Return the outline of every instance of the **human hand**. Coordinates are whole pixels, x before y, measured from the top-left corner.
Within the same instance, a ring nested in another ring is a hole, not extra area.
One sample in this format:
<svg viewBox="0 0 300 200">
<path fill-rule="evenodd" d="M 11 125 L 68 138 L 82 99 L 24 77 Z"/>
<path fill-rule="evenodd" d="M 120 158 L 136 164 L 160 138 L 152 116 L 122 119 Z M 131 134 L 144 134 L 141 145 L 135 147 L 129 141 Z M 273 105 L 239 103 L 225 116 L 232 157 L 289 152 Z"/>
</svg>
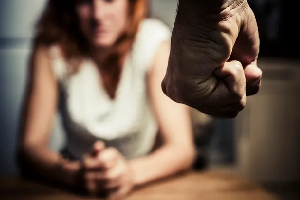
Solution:
<svg viewBox="0 0 300 200">
<path fill-rule="evenodd" d="M 252 95 L 257 93 L 259 89 L 262 72 L 257 66 L 256 61 L 259 50 L 259 42 L 258 31 L 255 17 L 246 0 L 201 0 L 179 0 L 178 12 L 176 18 L 173 30 L 171 52 L 167 72 L 162 84 L 162 88 L 165 94 L 177 102 L 186 104 L 204 113 L 217 117 L 235 117 L 246 105 L 246 95 Z M 233 60 L 238 61 L 242 64 L 243 71 L 240 66 L 234 64 Z"/>
<path fill-rule="evenodd" d="M 117 199 L 123 197 L 129 193 L 132 189 L 134 185 L 133 182 L 133 172 L 125 158 L 121 155 L 119 151 L 114 148 L 105 148 L 103 142 L 97 142 L 94 144 L 94 148 L 93 152 L 84 156 L 83 163 L 85 183 L 86 188 L 91 195 L 102 195 L 110 199 Z"/>
</svg>

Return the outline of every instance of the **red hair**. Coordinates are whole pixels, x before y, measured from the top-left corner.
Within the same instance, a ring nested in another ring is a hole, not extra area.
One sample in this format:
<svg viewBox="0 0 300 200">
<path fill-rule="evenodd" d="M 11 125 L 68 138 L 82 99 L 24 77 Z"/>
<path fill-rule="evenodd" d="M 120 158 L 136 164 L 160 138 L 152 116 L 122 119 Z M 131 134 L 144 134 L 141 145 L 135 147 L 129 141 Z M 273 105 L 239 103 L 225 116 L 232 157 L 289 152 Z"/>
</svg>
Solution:
<svg viewBox="0 0 300 200">
<path fill-rule="evenodd" d="M 78 70 L 83 55 L 87 54 L 88 50 L 87 44 L 79 28 L 77 16 L 75 12 L 76 0 L 49 0 L 42 15 L 37 24 L 36 29 L 36 35 L 34 39 L 34 46 L 35 50 L 39 46 L 50 46 L 56 44 L 60 46 L 63 56 L 67 61 L 76 60 L 76 65 L 70 65 L 72 71 L 75 72 Z M 147 9 L 147 0 L 128 0 L 130 5 L 128 24 L 125 31 L 119 37 L 109 54 L 101 65 L 101 70 L 104 71 L 107 76 L 103 79 L 105 88 L 112 98 L 114 97 L 126 53 L 132 48 L 138 29 L 140 22 L 146 17 Z"/>
</svg>

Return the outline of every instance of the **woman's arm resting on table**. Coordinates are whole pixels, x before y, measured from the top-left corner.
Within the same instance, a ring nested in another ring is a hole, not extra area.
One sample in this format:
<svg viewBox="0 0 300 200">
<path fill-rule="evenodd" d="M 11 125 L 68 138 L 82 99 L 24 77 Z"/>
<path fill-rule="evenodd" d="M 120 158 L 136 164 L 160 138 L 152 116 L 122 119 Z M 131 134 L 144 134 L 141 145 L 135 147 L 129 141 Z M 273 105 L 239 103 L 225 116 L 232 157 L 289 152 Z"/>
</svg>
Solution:
<svg viewBox="0 0 300 200">
<path fill-rule="evenodd" d="M 25 105 L 25 111 L 22 117 L 23 123 L 21 127 L 21 136 L 19 140 L 18 155 L 18 162 L 23 172 L 36 175 L 51 181 L 57 181 L 70 186 L 75 185 L 75 178 L 78 171 L 79 173 L 79 163 L 73 162 L 67 162 L 63 160 L 57 152 L 50 150 L 48 145 L 51 132 L 52 123 L 56 112 L 58 95 L 57 82 L 54 76 L 49 57 L 46 47 L 40 47 L 34 52 L 31 62 L 31 71 Z"/>
<path fill-rule="evenodd" d="M 192 131 L 190 117 L 188 107 L 174 102 L 166 96 L 164 94 L 161 89 L 161 82 L 164 76 L 168 62 L 170 47 L 170 43 L 166 42 L 161 45 L 156 54 L 153 65 L 149 72 L 148 77 L 149 92 L 153 107 L 160 130 L 160 134 L 162 134 L 163 143 L 162 147 L 147 156 L 130 161 L 130 164 L 134 172 L 134 179 L 135 185 L 139 185 L 161 178 L 168 176 L 180 171 L 185 170 L 190 168 L 194 160 L 195 154 L 192 137 Z"/>
</svg>

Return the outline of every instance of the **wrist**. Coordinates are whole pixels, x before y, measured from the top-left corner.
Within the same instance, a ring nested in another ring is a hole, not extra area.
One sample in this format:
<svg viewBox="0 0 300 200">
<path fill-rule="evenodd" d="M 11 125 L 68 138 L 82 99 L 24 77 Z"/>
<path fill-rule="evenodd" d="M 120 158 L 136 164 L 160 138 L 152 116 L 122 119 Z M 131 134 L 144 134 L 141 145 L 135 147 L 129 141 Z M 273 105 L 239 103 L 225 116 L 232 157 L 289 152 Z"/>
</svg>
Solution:
<svg viewBox="0 0 300 200">
<path fill-rule="evenodd" d="M 128 161 L 128 167 L 131 172 L 131 179 L 133 187 L 136 187 L 142 185 L 147 182 L 148 182 L 147 177 L 147 173 L 144 171 L 148 169 L 142 169 L 144 168 L 140 166 L 142 165 L 143 167 L 145 163 L 145 157 L 141 158 L 138 158 L 140 159 Z"/>
<path fill-rule="evenodd" d="M 82 183 L 81 178 L 81 169 L 80 162 L 78 161 L 69 161 L 65 159 L 61 158 L 59 162 L 59 170 L 61 177 L 62 180 L 67 186 L 72 187 L 72 188 L 81 186 Z"/>
<path fill-rule="evenodd" d="M 127 165 L 130 175 L 131 182 L 133 187 L 135 187 L 139 185 L 137 177 L 137 170 L 139 169 L 136 169 L 132 161 L 129 161 L 127 164 Z"/>
</svg>

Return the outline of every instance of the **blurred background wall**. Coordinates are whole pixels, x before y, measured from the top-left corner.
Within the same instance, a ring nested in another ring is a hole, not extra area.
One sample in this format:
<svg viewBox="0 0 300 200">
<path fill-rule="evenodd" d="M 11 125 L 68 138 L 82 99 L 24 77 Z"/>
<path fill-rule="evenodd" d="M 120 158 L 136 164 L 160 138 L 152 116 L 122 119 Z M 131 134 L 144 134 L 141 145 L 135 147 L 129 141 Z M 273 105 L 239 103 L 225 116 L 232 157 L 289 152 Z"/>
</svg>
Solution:
<svg viewBox="0 0 300 200">
<path fill-rule="evenodd" d="M 31 39 L 33 34 L 33 30 L 32 28 L 37 17 L 41 11 L 45 1 L 43 0 L 8 0 L 10 1 L 2 0 L 0 2 L 0 78 L 1 82 L 0 91 L 1 96 L 0 101 L 0 128 L 1 132 L 0 137 L 0 161 L 1 159 L 0 168 L 1 173 L 12 173 L 16 172 L 13 155 L 15 147 L 19 114 L 25 85 L 26 71 L 28 57 L 30 50 Z"/>
</svg>

